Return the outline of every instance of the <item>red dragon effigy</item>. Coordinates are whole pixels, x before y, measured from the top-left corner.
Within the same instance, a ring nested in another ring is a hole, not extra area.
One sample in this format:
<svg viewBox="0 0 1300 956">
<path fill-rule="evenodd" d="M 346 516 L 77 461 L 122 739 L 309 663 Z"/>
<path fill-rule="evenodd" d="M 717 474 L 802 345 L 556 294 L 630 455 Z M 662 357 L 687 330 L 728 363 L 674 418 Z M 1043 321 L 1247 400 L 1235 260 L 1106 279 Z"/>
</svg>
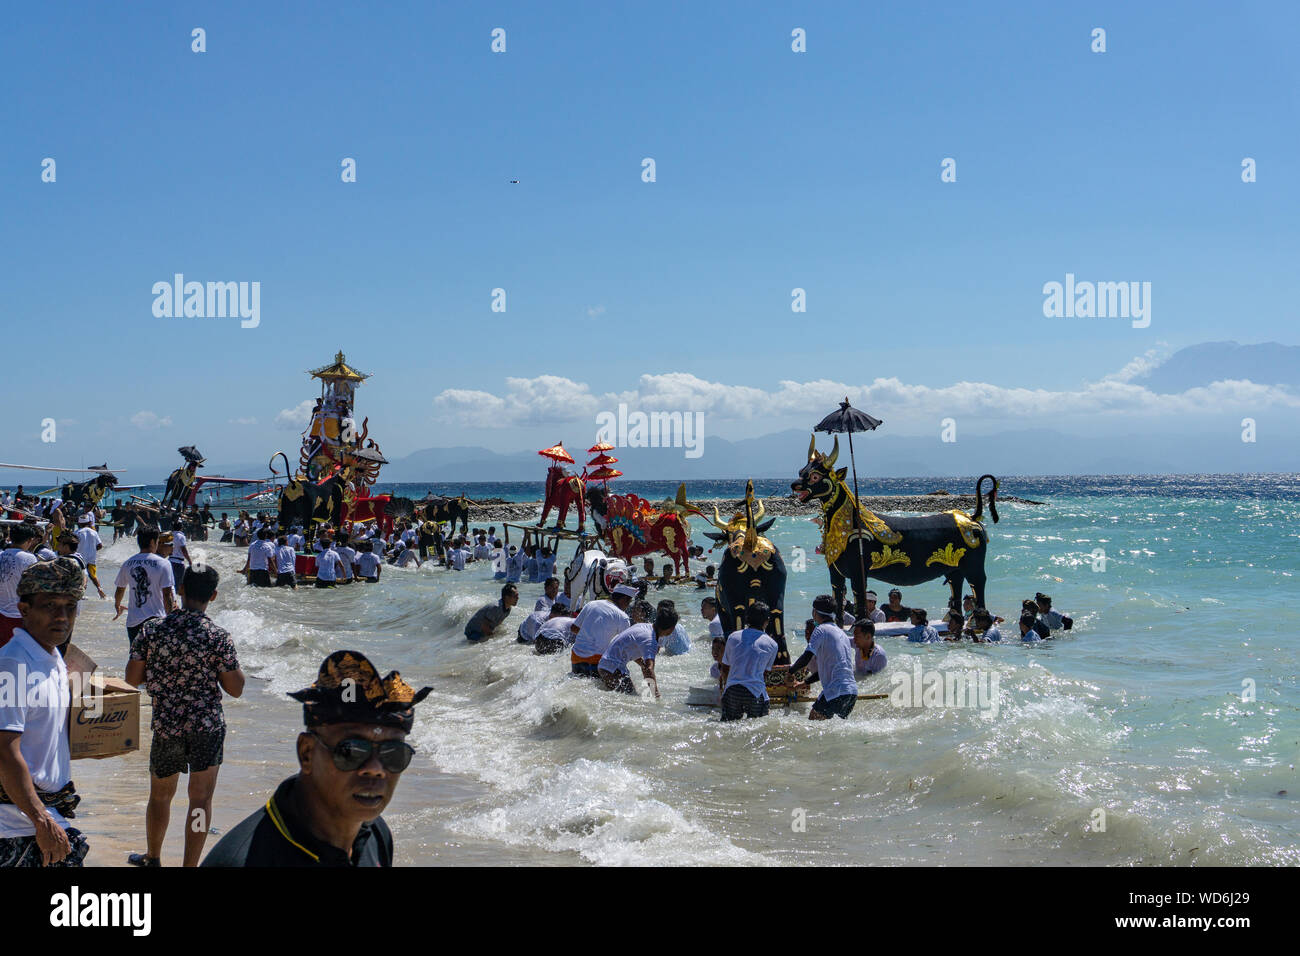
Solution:
<svg viewBox="0 0 1300 956">
<path fill-rule="evenodd" d="M 688 545 L 690 529 L 686 518 L 688 514 L 702 515 L 701 511 L 686 502 L 684 485 L 679 487 L 675 501 L 666 501 L 657 506 L 634 494 L 614 495 L 597 486 L 589 485 L 586 494 L 598 530 L 603 540 L 608 544 L 611 555 L 626 560 L 652 553 L 664 553 L 673 560 L 675 574 L 689 574 L 689 554 Z"/>
</svg>

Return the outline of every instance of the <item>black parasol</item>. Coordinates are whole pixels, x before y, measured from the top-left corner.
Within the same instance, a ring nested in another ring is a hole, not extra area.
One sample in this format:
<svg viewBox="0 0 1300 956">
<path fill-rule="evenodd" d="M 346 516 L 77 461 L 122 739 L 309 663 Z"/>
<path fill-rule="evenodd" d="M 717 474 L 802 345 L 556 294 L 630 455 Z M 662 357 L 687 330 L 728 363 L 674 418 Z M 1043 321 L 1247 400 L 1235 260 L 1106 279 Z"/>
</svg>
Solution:
<svg viewBox="0 0 1300 956">
<path fill-rule="evenodd" d="M 200 465 L 204 463 L 205 459 L 195 446 L 183 446 L 177 450 L 185 459 L 186 461 Z"/>
<path fill-rule="evenodd" d="M 864 432 L 876 429 L 883 422 L 851 406 L 847 396 L 837 409 L 827 416 L 813 430 L 828 433 L 847 433 L 849 437 L 849 445 L 855 503 L 853 514 L 855 531 L 861 532 L 860 513 L 860 503 L 852 437 L 854 432 Z M 865 592 L 867 586 L 864 553 L 860 537 L 858 550 L 860 569 L 861 591 Z M 859 615 L 863 612 L 855 604 L 855 614 Z"/>
</svg>

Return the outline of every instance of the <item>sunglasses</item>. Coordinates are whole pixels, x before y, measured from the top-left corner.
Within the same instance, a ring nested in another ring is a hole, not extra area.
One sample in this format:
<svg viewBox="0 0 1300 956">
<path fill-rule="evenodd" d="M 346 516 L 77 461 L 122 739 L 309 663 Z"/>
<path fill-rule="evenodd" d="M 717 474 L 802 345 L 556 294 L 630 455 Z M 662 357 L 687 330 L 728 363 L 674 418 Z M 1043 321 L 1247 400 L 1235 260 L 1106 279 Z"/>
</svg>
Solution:
<svg viewBox="0 0 1300 956">
<path fill-rule="evenodd" d="M 362 738 L 345 738 L 332 747 L 318 734 L 312 733 L 330 752 L 336 768 L 344 772 L 353 772 L 365 765 L 373 753 L 377 753 L 381 765 L 387 773 L 400 773 L 408 767 L 415 753 L 415 749 L 403 741 L 393 740 L 372 741 Z"/>
</svg>

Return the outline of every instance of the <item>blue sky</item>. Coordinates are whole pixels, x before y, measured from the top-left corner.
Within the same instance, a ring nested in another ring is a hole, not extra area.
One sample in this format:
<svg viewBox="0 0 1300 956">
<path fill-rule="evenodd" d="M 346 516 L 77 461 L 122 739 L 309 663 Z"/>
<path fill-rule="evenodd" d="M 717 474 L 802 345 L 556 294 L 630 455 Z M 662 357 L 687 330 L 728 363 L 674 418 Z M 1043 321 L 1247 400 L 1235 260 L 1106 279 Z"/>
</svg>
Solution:
<svg viewBox="0 0 1300 956">
<path fill-rule="evenodd" d="M 1188 4 L 284 4 L 79 3 L 12 13 L 0 42 L 0 209 L 4 330 L 25 357 L 7 364 L 2 460 L 170 463 L 177 445 L 195 443 L 212 459 L 258 461 L 296 438 L 274 422 L 315 393 L 304 373 L 341 349 L 374 376 L 359 405 L 389 456 L 428 446 L 477 443 L 505 451 L 582 432 L 565 426 L 565 395 L 581 423 L 617 397 L 667 396 L 710 412 L 709 432 L 740 438 L 818 418 L 778 384 L 827 382 L 824 392 L 895 377 L 906 387 L 886 419 L 901 431 L 929 429 L 932 409 L 910 415 L 906 388 L 944 389 L 960 381 L 1068 393 L 1115 374 L 1136 357 L 1212 340 L 1297 342 L 1297 81 L 1294 54 L 1300 7 L 1286 3 Z M 1072 272 L 1082 279 L 1152 283 L 1152 326 L 1136 330 L 1124 319 L 1045 319 L 1041 287 Z M 243 330 L 236 319 L 155 319 L 151 286 L 179 272 L 194 280 L 261 282 L 261 325 Z M 43 343 L 71 346 L 75 371 L 59 383 Z M 43 417 L 61 422 L 54 447 L 38 440 Z M 963 407 L 975 432 L 1005 423 Z M 1241 183 L 1242 157 L 1257 160 L 1259 182 Z M 808 313 L 790 312 L 793 287 L 807 289 Z M 339 182 L 342 158 L 356 158 L 357 183 Z M 191 53 L 191 28 L 206 29 L 207 53 Z M 40 182 L 42 158 L 57 160 L 57 183 Z M 1107 53 L 1090 52 L 1092 28 L 1106 29 Z M 939 181 L 944 157 L 957 160 L 957 183 Z M 790 51 L 792 28 L 807 30 L 807 53 Z M 506 29 L 506 53 L 490 52 L 492 28 Z M 473 405 L 498 413 L 506 427 L 488 428 Z M 642 158 L 655 158 L 657 182 L 641 182 Z M 489 310 L 496 287 L 507 290 L 507 313 Z"/>
</svg>

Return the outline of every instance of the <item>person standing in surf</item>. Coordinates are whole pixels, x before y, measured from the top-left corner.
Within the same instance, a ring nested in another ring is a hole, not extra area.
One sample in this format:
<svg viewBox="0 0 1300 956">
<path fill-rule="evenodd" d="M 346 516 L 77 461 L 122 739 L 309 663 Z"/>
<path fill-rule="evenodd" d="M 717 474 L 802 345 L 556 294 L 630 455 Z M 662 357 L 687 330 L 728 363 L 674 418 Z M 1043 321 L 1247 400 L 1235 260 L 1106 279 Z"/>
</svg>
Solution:
<svg viewBox="0 0 1300 956">
<path fill-rule="evenodd" d="M 138 553 L 125 561 L 120 568 L 115 583 L 115 620 L 126 610 L 126 628 L 129 641 L 134 639 L 143 623 L 171 612 L 176 606 L 174 583 L 170 563 L 156 553 L 161 535 L 157 530 L 141 530 L 137 535 Z M 124 608 L 123 601 L 130 589 L 129 605 Z"/>
<path fill-rule="evenodd" d="M 745 627 L 728 636 L 718 667 L 723 687 L 721 702 L 721 720 L 727 722 L 743 718 L 754 718 L 768 715 L 770 700 L 766 687 L 766 674 L 772 668 L 779 650 L 777 642 L 765 632 L 770 616 L 770 609 L 765 603 L 757 601 L 745 608 Z"/>
<path fill-rule="evenodd" d="M 505 619 L 518 601 L 518 589 L 514 584 L 508 583 L 501 588 L 501 596 L 498 602 L 484 606 L 472 616 L 465 626 L 464 632 L 466 639 L 472 642 L 482 641 L 492 636 L 496 629 Z"/>
<path fill-rule="evenodd" d="M 615 690 L 628 694 L 636 694 L 628 668 L 630 663 L 635 662 L 650 685 L 656 698 L 660 697 L 655 674 L 655 662 L 661 641 L 673 634 L 678 622 L 678 616 L 674 608 L 661 605 L 656 613 L 646 603 L 639 616 L 646 618 L 654 612 L 653 622 L 647 619 L 632 625 L 616 636 L 600 659 L 598 665 L 598 676 L 604 689 Z"/>
<path fill-rule="evenodd" d="M 571 652 L 571 672 L 576 676 L 596 677 L 600 660 L 615 637 L 628 628 L 631 623 L 627 610 L 631 603 L 637 596 L 637 590 L 626 584 L 616 585 L 609 600 L 599 599 L 588 602 L 583 606 L 571 627 L 571 632 L 575 638 Z"/>
<path fill-rule="evenodd" d="M 791 666 L 792 673 L 804 669 L 816 656 L 817 675 L 823 686 L 822 692 L 811 707 L 809 720 L 825 720 L 835 716 L 846 719 L 854 708 L 857 698 L 857 687 L 855 673 L 856 654 L 853 640 L 834 622 L 835 602 L 831 595 L 819 595 L 813 601 L 813 617 L 815 624 L 807 649 Z M 794 684 L 797 691 L 808 690 L 808 681 Z"/>
</svg>

